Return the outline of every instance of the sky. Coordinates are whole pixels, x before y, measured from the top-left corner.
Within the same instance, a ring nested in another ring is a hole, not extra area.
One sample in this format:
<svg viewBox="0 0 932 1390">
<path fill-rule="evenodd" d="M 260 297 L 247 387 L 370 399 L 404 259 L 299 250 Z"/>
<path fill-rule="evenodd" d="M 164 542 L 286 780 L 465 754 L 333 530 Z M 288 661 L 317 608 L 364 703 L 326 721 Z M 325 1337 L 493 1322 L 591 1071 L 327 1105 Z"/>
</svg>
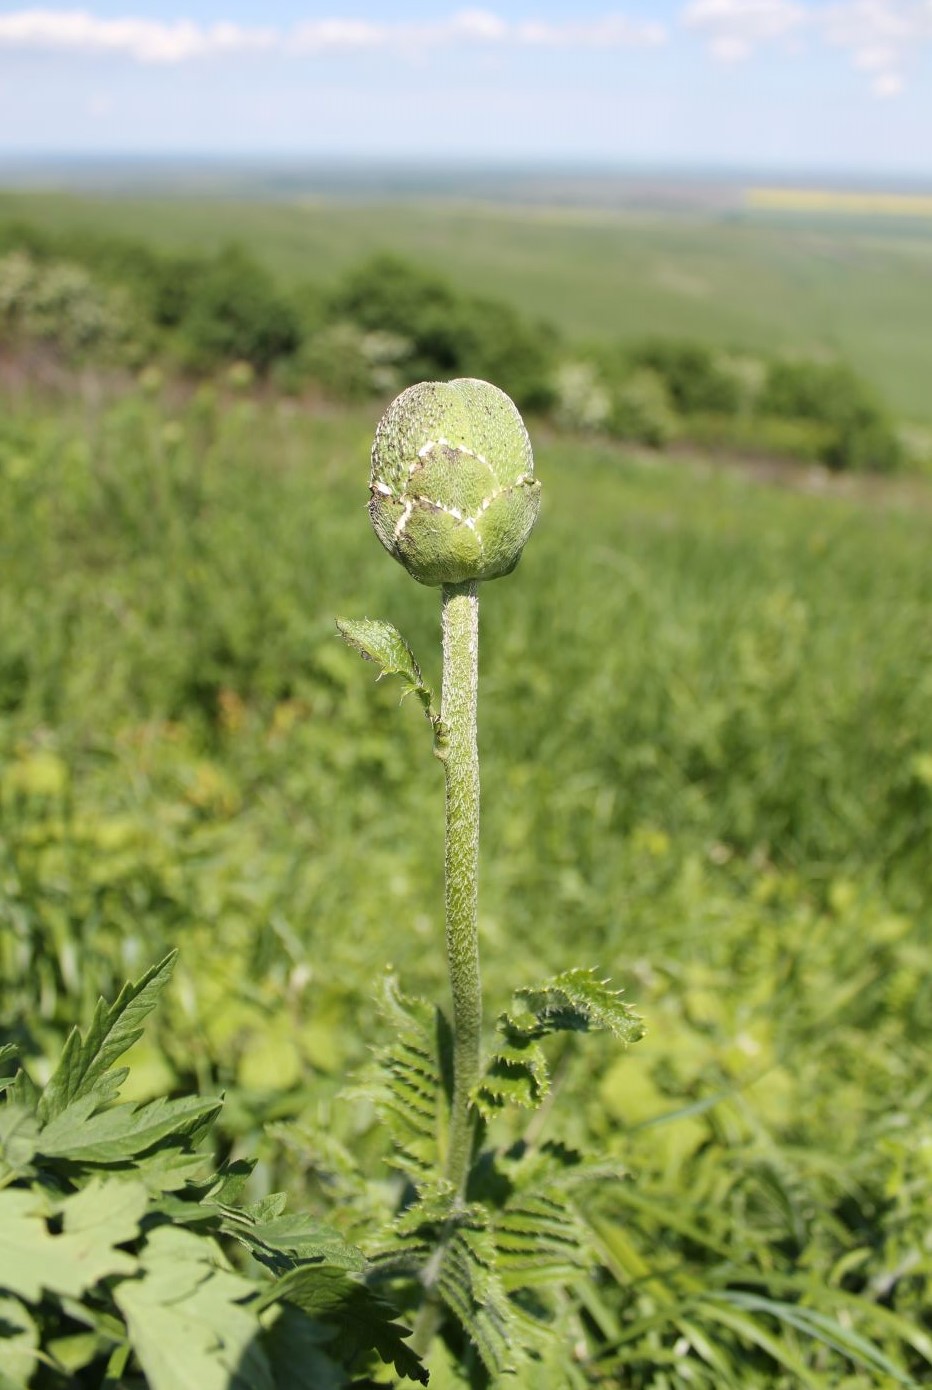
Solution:
<svg viewBox="0 0 932 1390">
<path fill-rule="evenodd" d="M 554 0 L 501 0 L 488 6 L 310 0 L 86 0 L 80 7 L 0 3 L 0 157 L 70 154 L 280 156 L 314 159 L 515 162 L 870 174 L 932 181 L 932 0 L 621 0 L 618 5 Z"/>
</svg>

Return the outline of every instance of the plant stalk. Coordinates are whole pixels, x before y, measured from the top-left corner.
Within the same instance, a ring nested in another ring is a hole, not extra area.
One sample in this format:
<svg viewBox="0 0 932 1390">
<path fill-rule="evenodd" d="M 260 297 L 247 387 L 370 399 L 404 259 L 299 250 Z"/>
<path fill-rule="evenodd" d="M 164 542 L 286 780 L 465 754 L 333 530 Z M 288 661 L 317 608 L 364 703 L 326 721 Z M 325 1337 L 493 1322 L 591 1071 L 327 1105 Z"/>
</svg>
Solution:
<svg viewBox="0 0 932 1390">
<path fill-rule="evenodd" d="M 476 1117 L 469 1098 L 480 1077 L 482 1009 L 477 916 L 480 794 L 477 736 L 478 674 L 478 595 L 475 581 L 442 587 L 442 629 L 443 659 L 440 722 L 443 736 L 437 750 L 445 769 L 445 896 L 446 942 L 453 1006 L 453 1090 L 444 1174 L 459 1199 L 464 1195 L 471 1164 Z M 435 1288 L 446 1254 L 446 1239 L 441 1240 L 424 1283 L 425 1296 L 414 1325 L 410 1346 L 420 1355 L 425 1355 L 442 1322 L 442 1307 Z"/>
<path fill-rule="evenodd" d="M 443 667 L 441 701 L 441 720 L 445 737 L 443 753 L 446 787 L 445 895 L 447 952 L 453 1003 L 453 1091 L 445 1175 L 459 1196 L 464 1193 L 469 1171 L 475 1132 L 475 1115 L 469 1098 L 479 1079 L 482 1010 L 477 915 L 480 793 L 477 735 L 478 671 L 478 595 L 475 581 L 442 587 Z"/>
</svg>

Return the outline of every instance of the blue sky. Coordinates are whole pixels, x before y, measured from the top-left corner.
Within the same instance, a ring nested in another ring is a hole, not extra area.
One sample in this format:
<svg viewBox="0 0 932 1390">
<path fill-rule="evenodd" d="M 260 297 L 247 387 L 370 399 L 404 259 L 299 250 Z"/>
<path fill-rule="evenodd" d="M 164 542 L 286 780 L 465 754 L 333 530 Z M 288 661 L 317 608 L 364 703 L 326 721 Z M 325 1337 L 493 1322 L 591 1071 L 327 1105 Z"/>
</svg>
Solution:
<svg viewBox="0 0 932 1390">
<path fill-rule="evenodd" d="M 629 165 L 728 166 L 917 176 L 932 181 L 932 0 L 635 0 L 583 5 L 547 0 L 447 6 L 410 0 L 398 4 L 223 0 L 82 0 L 80 7 L 43 0 L 41 6 L 0 3 L 0 153 L 156 153 L 608 162 Z"/>
</svg>

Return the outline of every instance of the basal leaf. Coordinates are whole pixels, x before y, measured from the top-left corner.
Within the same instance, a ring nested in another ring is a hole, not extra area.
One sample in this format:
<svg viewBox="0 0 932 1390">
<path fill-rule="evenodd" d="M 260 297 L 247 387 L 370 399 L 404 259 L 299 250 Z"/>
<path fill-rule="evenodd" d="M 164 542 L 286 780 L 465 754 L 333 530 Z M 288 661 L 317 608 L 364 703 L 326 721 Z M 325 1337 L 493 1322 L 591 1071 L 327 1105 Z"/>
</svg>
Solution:
<svg viewBox="0 0 932 1390">
<path fill-rule="evenodd" d="M 125 1071 L 112 1073 L 113 1064 L 141 1037 L 143 1023 L 170 978 L 177 952 L 172 952 L 134 984 L 125 984 L 114 1004 L 108 1007 L 103 1000 L 99 1001 L 86 1039 L 76 1029 L 70 1034 L 57 1067 L 39 1099 L 38 1113 L 40 1121 L 46 1122 L 58 1115 L 71 1103 L 97 1090 L 101 1100 L 112 1099 L 125 1076 Z"/>
<path fill-rule="evenodd" d="M 445 1087 L 447 1041 L 444 1021 L 438 1010 L 423 1000 L 402 996 L 395 978 L 389 974 L 385 980 L 380 1006 L 393 1031 L 393 1041 L 377 1052 L 374 1060 L 354 1090 L 372 1101 L 398 1152 L 398 1163 L 415 1182 L 433 1175 L 437 1170 L 445 1134 L 448 1104 Z"/>
<path fill-rule="evenodd" d="M 354 620 L 338 619 L 336 625 L 345 642 L 365 659 L 378 665 L 381 675 L 396 675 L 401 678 L 405 694 L 413 693 L 421 703 L 430 722 L 436 727 L 440 719 L 433 707 L 433 693 L 425 683 L 419 667 L 409 646 L 392 624 L 368 619 Z"/>
</svg>

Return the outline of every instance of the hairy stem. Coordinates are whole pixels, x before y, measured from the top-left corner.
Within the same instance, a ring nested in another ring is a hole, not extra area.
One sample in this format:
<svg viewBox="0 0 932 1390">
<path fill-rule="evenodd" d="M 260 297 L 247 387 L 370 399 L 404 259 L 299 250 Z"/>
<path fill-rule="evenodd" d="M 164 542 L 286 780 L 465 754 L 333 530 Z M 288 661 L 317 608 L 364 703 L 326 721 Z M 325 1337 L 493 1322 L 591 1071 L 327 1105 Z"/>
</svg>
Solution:
<svg viewBox="0 0 932 1390">
<path fill-rule="evenodd" d="M 478 596 L 475 582 L 443 586 L 442 601 L 443 675 L 442 679 L 441 720 L 445 735 L 446 821 L 445 875 L 446 939 L 453 1003 L 454 1058 L 453 1093 L 445 1175 L 459 1195 L 464 1191 L 469 1170 L 476 1120 L 469 1097 L 480 1076 L 480 1042 L 482 1011 L 477 922 L 480 787 L 477 739 L 478 655 Z"/>
<path fill-rule="evenodd" d="M 471 1161 L 476 1117 L 469 1098 L 479 1078 L 482 1007 L 478 942 L 477 907 L 480 793 L 477 736 L 478 661 L 478 595 L 475 581 L 442 587 L 443 668 L 440 718 L 443 735 L 438 753 L 444 763 L 446 787 L 445 885 L 446 941 L 453 1005 L 453 1091 L 444 1175 L 460 1198 L 465 1192 Z M 444 1237 L 424 1273 L 425 1297 L 414 1324 L 411 1345 L 421 1356 L 426 1353 L 442 1322 L 442 1308 L 436 1289 L 448 1244 Z"/>
</svg>

